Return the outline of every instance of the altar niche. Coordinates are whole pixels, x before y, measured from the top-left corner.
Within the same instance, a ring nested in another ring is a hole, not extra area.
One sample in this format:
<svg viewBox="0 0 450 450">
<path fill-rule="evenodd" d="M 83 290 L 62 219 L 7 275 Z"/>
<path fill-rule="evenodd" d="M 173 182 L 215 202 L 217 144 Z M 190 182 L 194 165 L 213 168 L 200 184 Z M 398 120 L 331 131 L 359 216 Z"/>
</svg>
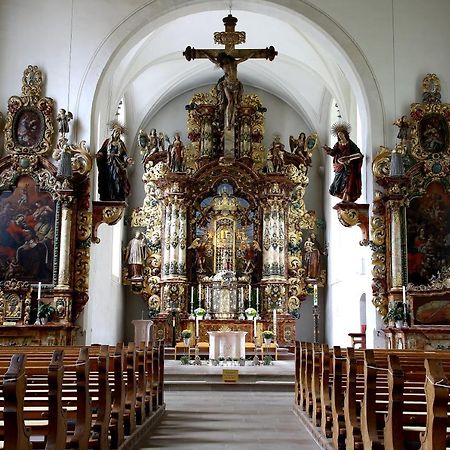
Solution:
<svg viewBox="0 0 450 450">
<path fill-rule="evenodd" d="M 193 262 L 190 277 L 193 282 L 204 287 L 204 295 L 200 293 L 199 297 L 204 299 L 204 303 L 200 305 L 205 308 L 209 317 L 219 319 L 236 319 L 243 316 L 246 303 L 242 292 L 251 290 L 251 285 L 259 282 L 258 276 L 255 269 L 260 267 L 260 251 L 251 250 L 256 245 L 259 250 L 258 237 L 261 233 L 259 223 L 257 219 L 257 205 L 253 200 L 249 199 L 243 194 L 235 194 L 233 185 L 227 181 L 221 181 L 207 193 L 201 195 L 200 200 L 194 200 L 191 212 L 191 219 L 192 243 L 188 248 L 193 251 L 190 256 Z"/>
</svg>

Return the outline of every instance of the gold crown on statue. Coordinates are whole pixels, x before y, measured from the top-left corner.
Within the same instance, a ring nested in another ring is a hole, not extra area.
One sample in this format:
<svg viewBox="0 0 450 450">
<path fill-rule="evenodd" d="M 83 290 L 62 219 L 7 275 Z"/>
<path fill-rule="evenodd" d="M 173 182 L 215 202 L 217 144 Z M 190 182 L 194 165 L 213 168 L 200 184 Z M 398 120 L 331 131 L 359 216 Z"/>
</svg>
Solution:
<svg viewBox="0 0 450 450">
<path fill-rule="evenodd" d="M 120 134 L 121 135 L 126 134 L 127 130 L 124 125 L 123 125 L 116 121 L 112 121 L 108 123 L 108 126 L 111 131 L 115 130 L 119 132 Z"/>
<path fill-rule="evenodd" d="M 341 122 L 334 123 L 331 128 L 331 132 L 333 136 L 337 136 L 339 132 L 345 132 L 348 134 L 350 134 L 351 128 L 350 124 L 348 122 L 340 121 Z"/>
</svg>

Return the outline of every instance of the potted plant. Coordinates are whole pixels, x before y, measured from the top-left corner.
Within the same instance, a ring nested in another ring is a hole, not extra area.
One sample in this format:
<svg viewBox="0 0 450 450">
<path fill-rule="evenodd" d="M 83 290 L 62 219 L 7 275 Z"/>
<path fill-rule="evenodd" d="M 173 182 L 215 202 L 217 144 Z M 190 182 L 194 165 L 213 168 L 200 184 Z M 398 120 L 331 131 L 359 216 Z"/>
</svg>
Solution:
<svg viewBox="0 0 450 450">
<path fill-rule="evenodd" d="M 190 338 L 192 337 L 192 331 L 188 329 L 184 329 L 183 331 L 182 329 L 181 335 L 183 339 L 184 344 L 188 347 L 190 342 Z"/>
<path fill-rule="evenodd" d="M 394 303 L 390 305 L 387 313 L 384 319 L 385 323 L 393 322 L 397 328 L 401 328 L 403 325 L 405 318 L 405 313 L 404 304 L 401 302 L 394 302 Z"/>
<path fill-rule="evenodd" d="M 274 337 L 274 332 L 271 330 L 264 330 L 262 333 L 263 339 L 264 337 L 264 342 L 266 345 L 270 344 L 272 340 Z"/>
<path fill-rule="evenodd" d="M 206 312 L 204 308 L 198 307 L 200 308 L 196 308 L 194 311 L 195 316 L 199 318 L 200 319 L 202 319 Z"/>
<path fill-rule="evenodd" d="M 55 313 L 55 308 L 49 303 L 40 302 L 38 307 L 38 311 L 37 315 L 39 323 L 42 324 L 46 324 L 54 313 Z"/>
<path fill-rule="evenodd" d="M 246 309 L 245 312 L 246 315 L 248 320 L 253 320 L 256 315 L 256 310 L 254 308 L 250 307 Z"/>
</svg>

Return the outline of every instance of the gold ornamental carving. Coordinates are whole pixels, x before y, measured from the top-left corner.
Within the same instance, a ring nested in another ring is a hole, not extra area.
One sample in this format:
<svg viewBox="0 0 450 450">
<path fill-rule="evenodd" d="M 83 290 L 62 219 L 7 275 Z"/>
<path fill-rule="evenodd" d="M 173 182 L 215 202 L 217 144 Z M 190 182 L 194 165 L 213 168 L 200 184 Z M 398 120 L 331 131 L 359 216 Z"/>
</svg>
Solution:
<svg viewBox="0 0 450 450">
<path fill-rule="evenodd" d="M 86 242 L 91 236 L 92 224 L 92 213 L 84 210 L 77 211 L 77 240 L 82 242 Z"/>
<path fill-rule="evenodd" d="M 391 152 L 389 148 L 380 145 L 380 148 L 374 159 L 372 165 L 372 169 L 374 176 L 378 179 L 383 178 L 389 176 L 390 170 Z"/>
<path fill-rule="evenodd" d="M 5 134 L 5 152 L 12 153 L 45 155 L 51 150 L 54 131 L 53 119 L 54 111 L 54 103 L 53 99 L 46 97 L 41 97 L 43 80 L 41 71 L 35 66 L 28 66 L 24 73 L 22 81 L 22 96 L 11 96 L 8 102 L 8 111 L 4 130 Z"/>
<path fill-rule="evenodd" d="M 359 244 L 364 246 L 369 244 L 369 228 L 368 209 L 369 205 L 365 204 L 348 203 L 342 202 L 335 205 L 334 207 L 338 212 L 338 218 L 341 224 L 346 227 L 351 227 L 357 225 L 361 229 L 362 235 L 362 239 Z"/>
<path fill-rule="evenodd" d="M 98 228 L 102 223 L 106 223 L 108 225 L 114 225 L 119 222 L 123 215 L 126 206 L 126 202 L 114 202 L 98 201 L 94 201 L 93 204 L 92 227 L 92 242 L 99 243 L 100 241 L 97 234 Z"/>
</svg>

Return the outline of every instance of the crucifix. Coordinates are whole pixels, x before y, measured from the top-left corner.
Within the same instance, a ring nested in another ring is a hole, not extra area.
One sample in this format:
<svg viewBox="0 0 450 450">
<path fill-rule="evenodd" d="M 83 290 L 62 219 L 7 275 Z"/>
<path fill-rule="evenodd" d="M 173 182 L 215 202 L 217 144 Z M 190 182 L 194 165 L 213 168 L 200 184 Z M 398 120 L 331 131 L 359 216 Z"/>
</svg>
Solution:
<svg viewBox="0 0 450 450">
<path fill-rule="evenodd" d="M 224 156 L 230 158 L 234 158 L 234 139 L 235 131 L 234 127 L 235 123 L 236 112 L 242 97 L 243 88 L 241 83 L 237 77 L 237 65 L 249 59 L 267 59 L 272 61 L 278 53 L 273 46 L 263 49 L 236 49 L 234 45 L 245 43 L 245 32 L 235 30 L 236 25 L 238 20 L 230 14 L 222 20 L 226 31 L 214 33 L 214 43 L 224 45 L 225 49 L 198 49 L 188 46 L 183 54 L 188 61 L 196 59 L 208 59 L 215 64 L 221 67 L 225 75 L 217 82 L 217 88 L 219 92 L 220 106 L 224 114 Z"/>
</svg>

